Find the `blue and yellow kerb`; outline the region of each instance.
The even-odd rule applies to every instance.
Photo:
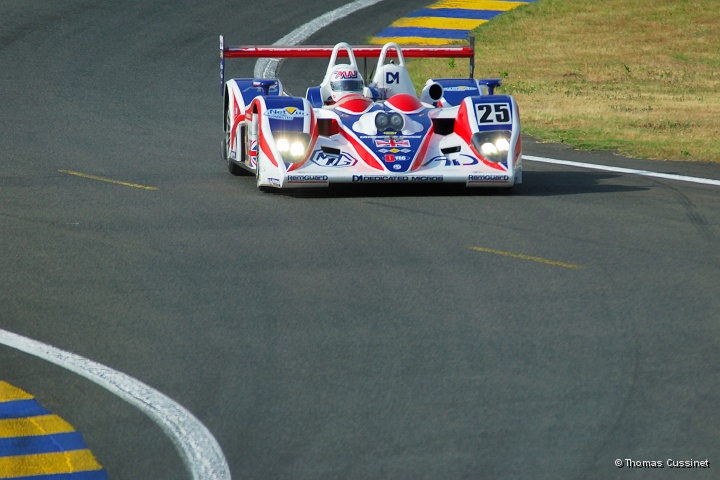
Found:
[[[37,402],[33,396],[5,382],[0,381],[0,479],[35,480],[108,480],[107,473],[97,461],[85,444],[81,434],[63,419],[50,413]]]
[[[371,43],[376,44],[383,44],[387,42],[395,42],[401,45],[442,45],[461,40],[465,40],[471,30],[504,12],[536,0],[515,1],[497,0],[443,0],[431,6],[415,11],[406,17],[398,20],[372,38]]]

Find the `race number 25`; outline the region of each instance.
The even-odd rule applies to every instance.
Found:
[[[496,103],[492,104],[477,104],[476,108],[478,123],[481,124],[503,124],[510,123],[511,119],[510,106],[508,103]]]

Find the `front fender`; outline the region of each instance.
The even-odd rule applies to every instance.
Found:
[[[281,97],[258,97],[254,99],[250,107],[252,111],[257,112],[252,124],[257,126],[258,158],[258,185],[280,187],[286,183],[288,173],[292,172],[307,162],[318,138],[317,120],[311,104],[306,98],[283,96]]]
[[[459,106],[454,128],[454,132],[467,144],[478,158],[489,165],[496,164],[502,164],[511,172],[521,173],[521,159],[522,147],[519,111],[518,106],[514,98],[508,95],[484,95],[465,98]]]

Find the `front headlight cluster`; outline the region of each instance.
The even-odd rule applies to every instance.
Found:
[[[284,161],[291,163],[302,161],[305,157],[310,141],[310,135],[305,133],[297,132],[289,132],[285,134],[278,134],[276,137],[276,147],[281,154]]]
[[[379,112],[375,117],[375,125],[379,133],[391,130],[397,132],[402,131],[405,125],[405,120],[402,114],[395,112],[388,114],[384,112]]]
[[[502,162],[507,160],[507,156],[510,149],[511,131],[489,131],[485,132],[480,132],[473,134],[472,141],[474,148],[486,159],[493,162]]]

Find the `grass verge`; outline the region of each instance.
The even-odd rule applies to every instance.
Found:
[[[521,112],[523,131],[543,141],[566,143],[577,148],[595,150],[613,150],[625,155],[642,158],[720,162],[720,9],[716,0],[570,0],[539,0],[503,14],[476,29],[476,78],[500,77],[504,85],[496,92],[511,94],[517,99]],[[409,61],[410,74],[419,90],[427,78],[466,76],[466,62],[435,59]]]

